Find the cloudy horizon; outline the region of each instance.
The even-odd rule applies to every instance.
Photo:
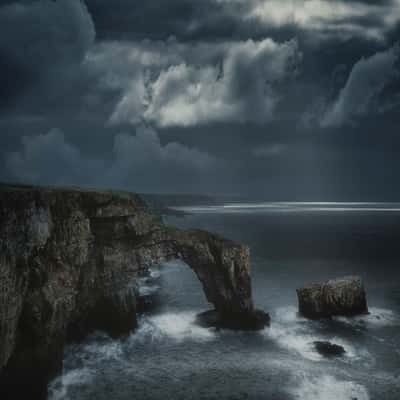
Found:
[[[142,4],[126,0],[19,0],[0,0],[0,181],[114,188],[140,192],[236,195],[274,200],[337,201],[399,201],[400,141],[400,0],[369,1],[341,0],[206,0],[199,2],[187,0],[149,0]]]

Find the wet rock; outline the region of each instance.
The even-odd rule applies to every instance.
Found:
[[[154,293],[155,294],[142,295],[137,298],[137,312],[140,313],[146,313],[153,312],[160,308],[162,304],[160,297],[158,293]]]
[[[334,357],[341,356],[345,354],[345,350],[342,346],[332,343],[328,341],[315,341],[313,343],[318,353],[325,357]]]
[[[137,296],[137,312],[140,313],[153,312],[162,307],[162,296],[160,296],[159,287],[155,286],[150,286],[149,289],[151,290],[139,290]]]
[[[249,254],[247,247],[204,231],[196,230],[184,231],[164,226],[158,216],[152,214],[140,197],[135,194],[31,187],[0,187],[0,396],[1,400],[32,397],[46,398],[46,382],[61,371],[64,345],[67,339],[80,340],[93,330],[101,329],[114,336],[129,333],[136,325],[138,306],[137,281],[148,273],[150,266],[171,259],[181,258],[191,267],[201,282],[206,296],[226,325],[232,328],[258,328],[266,318],[264,314],[254,310],[251,288]]]
[[[224,315],[215,310],[211,310],[201,313],[196,316],[196,322],[199,326],[207,328],[213,327],[220,329],[225,329],[248,330],[253,331],[260,330],[270,325],[270,318],[268,314],[260,310],[255,309],[253,312],[245,315]]]
[[[365,291],[360,277],[346,277],[338,279],[332,280],[322,283],[309,285],[297,290],[299,306],[299,313],[305,317],[313,319],[324,318],[329,318],[336,315],[351,316],[368,313],[366,297]]]
[[[138,313],[152,312],[154,311],[162,306],[162,296],[160,296],[160,287],[161,275],[159,271],[147,270],[137,281],[137,287],[135,288],[136,292],[137,308]]]

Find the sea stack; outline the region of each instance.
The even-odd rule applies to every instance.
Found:
[[[311,284],[297,290],[299,306],[299,313],[303,316],[311,319],[328,318],[335,316],[351,316],[368,313],[368,310],[365,291],[361,278],[356,276],[350,276],[327,281],[323,283],[319,283]]]

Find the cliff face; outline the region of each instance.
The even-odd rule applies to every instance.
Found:
[[[68,338],[79,339],[94,329],[102,329],[116,336],[128,332],[136,326],[136,278],[147,271],[149,266],[167,259],[181,258],[192,268],[202,283],[206,297],[214,306],[221,319],[240,321],[244,325],[251,326],[256,315],[260,317],[253,309],[248,248],[204,231],[182,231],[164,226],[158,217],[151,213],[139,196],[132,194],[117,194],[109,192],[88,192],[76,190],[59,190],[32,188],[5,188],[0,193],[0,395],[1,399],[18,398],[18,393],[29,393],[30,398],[46,398],[48,380],[61,370],[64,344]]]

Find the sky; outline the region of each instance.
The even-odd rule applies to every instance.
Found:
[[[75,185],[157,193],[200,193],[288,201],[400,201],[400,0],[112,0],[0,0],[0,181],[53,185]]]

